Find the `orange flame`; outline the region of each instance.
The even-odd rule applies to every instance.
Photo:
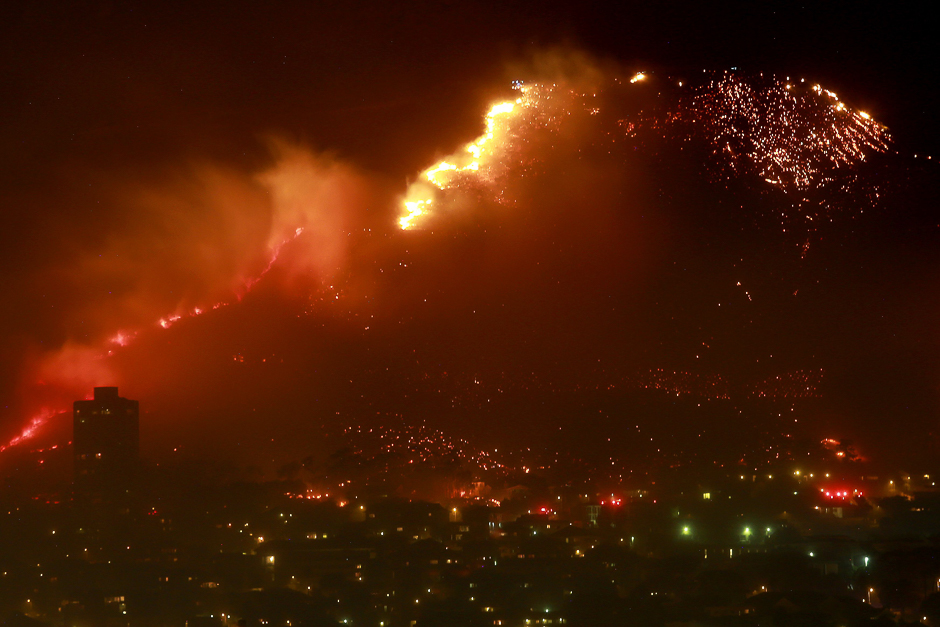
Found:
[[[439,190],[445,190],[456,175],[462,173],[477,172],[486,167],[503,144],[506,138],[505,127],[506,123],[525,108],[534,106],[534,102],[529,96],[529,87],[519,86],[522,95],[515,100],[494,104],[485,116],[485,132],[474,141],[466,145],[464,149],[424,171],[416,182],[410,186],[403,201],[403,214],[399,221],[400,227],[404,230],[415,228],[418,218],[427,215],[433,200],[434,190],[429,189],[425,181]]]

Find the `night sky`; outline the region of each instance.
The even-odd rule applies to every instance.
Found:
[[[0,8],[0,188],[4,220],[0,253],[0,442],[16,437],[35,415],[52,415],[36,431],[36,441],[68,440],[70,403],[103,384],[141,402],[143,453],[157,459],[174,449],[265,467],[330,449],[323,435],[349,425],[430,425],[488,448],[537,448],[604,460],[615,451],[642,464],[759,460],[823,438],[850,439],[873,464],[924,466],[940,451],[940,236],[938,140],[935,38],[924,15],[891,5],[731,3],[717,10],[700,3],[625,3],[615,10],[578,3],[197,3],[13,3]],[[726,76],[755,89],[805,77],[889,129],[887,147],[836,169],[839,186],[785,191],[749,170],[728,168],[738,146],[710,144],[692,97]],[[441,211],[413,232],[399,229],[403,196],[421,172],[480,136],[491,104],[516,97],[513,80],[591,97],[600,114],[577,105],[521,137],[499,163],[497,180],[451,190]],[[649,78],[634,88],[628,80],[642,70]]]

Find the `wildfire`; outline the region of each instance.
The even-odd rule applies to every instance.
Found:
[[[445,161],[425,171],[424,175],[428,181],[440,189],[445,189],[448,177],[440,175],[451,172],[475,171],[479,169],[487,149],[487,145],[493,143],[497,128],[497,121],[502,120],[514,111],[517,105],[522,104],[523,99],[519,98],[512,102],[505,102],[494,105],[486,115],[485,120],[486,132],[474,142],[467,145],[465,150],[471,157],[467,160],[464,155],[465,165],[459,166]]]
[[[45,424],[51,418],[63,412],[44,408],[30,419],[29,423],[24,427],[20,433],[5,444],[0,445],[0,453],[33,437],[41,426]]]
[[[417,219],[426,214],[433,201],[434,189],[429,189],[425,181],[438,190],[444,190],[451,186],[456,176],[462,173],[478,173],[490,166],[492,162],[498,161],[510,137],[510,123],[524,111],[535,106],[531,87],[518,84],[513,87],[520,91],[521,95],[513,101],[502,102],[492,106],[485,116],[485,132],[474,141],[466,145],[463,150],[453,155],[424,171],[419,177],[419,181],[411,185],[403,202],[404,214],[399,220],[400,227],[404,230],[415,228]]]
[[[770,78],[724,73],[706,76],[700,86],[688,89],[663,107],[618,121],[620,128],[603,128],[605,116],[595,118],[603,146],[611,152],[616,144],[644,149],[644,132],[675,141],[704,140],[725,175],[755,174],[773,188],[792,195],[794,212],[805,225],[813,225],[833,208],[831,194],[819,200],[809,193],[813,190],[839,191],[852,183],[853,167],[874,153],[888,151],[890,136],[868,113],[847,107],[836,94],[817,85],[801,85]],[[514,84],[518,97],[492,105],[483,118],[483,133],[463,148],[423,171],[406,190],[398,223],[402,230],[415,229],[433,213],[446,208],[449,190],[485,188],[498,203],[510,204],[512,192],[507,182],[535,171],[542,155],[536,154],[538,132],[553,131],[577,113],[596,116],[600,111],[599,93],[616,94],[621,82],[616,80],[592,93],[583,93],[555,84]],[[656,370],[603,383],[609,389],[627,385],[726,401],[730,396],[729,387],[720,377],[702,377],[689,373]],[[798,399],[817,397],[821,372],[799,371],[767,380],[746,390],[751,398]],[[240,299],[275,266],[283,247],[302,234],[304,228],[298,228],[270,248],[266,266],[240,284],[233,299],[177,311],[156,321],[155,325],[166,330],[182,319],[224,307]],[[83,371],[92,358],[101,358],[130,343],[138,333],[121,329],[100,347],[89,347],[79,361]],[[45,419],[41,413],[1,451],[28,438]],[[640,71],[623,83],[650,82],[653,77]],[[793,222],[790,211],[784,219]]]
[[[677,141],[702,140],[710,147],[721,175],[736,176],[748,173],[785,193],[819,190],[844,191],[852,182],[854,167],[875,153],[888,151],[891,139],[886,129],[865,112],[851,109],[833,92],[818,85],[809,86],[769,77],[726,72],[713,75],[663,108],[618,121],[622,129],[642,147],[646,142],[638,134],[646,132]],[[468,186],[489,186],[498,202],[506,203],[504,182],[508,176],[524,176],[541,157],[531,152],[535,130],[556,127],[576,113],[587,111],[592,117],[602,111],[597,96],[616,94],[617,80],[590,93],[581,93],[553,84],[514,84],[520,97],[493,105],[484,117],[484,133],[464,148],[423,171],[406,192],[398,222],[403,230],[413,229],[434,210],[440,212],[446,204],[442,191]],[[795,198],[799,215],[810,224],[835,208],[836,198],[811,201],[800,196]],[[636,84],[651,79],[645,72],[638,72],[625,82]],[[618,133],[610,128],[604,135],[616,143]]]
[[[834,92],[815,85],[808,89],[772,78],[748,78],[736,73],[725,73],[697,90],[692,97],[680,100],[677,111],[667,117],[666,124],[684,129],[684,134],[703,138],[712,145],[715,153],[737,174],[750,170],[769,183],[785,191],[798,191],[821,187],[834,181],[834,172],[866,160],[870,153],[887,151],[890,138],[885,128],[864,112],[848,108]]]
[[[111,338],[110,342],[117,345],[121,347],[127,346],[132,339],[136,336],[136,332],[130,333],[121,331]]]
[[[405,230],[411,228],[413,221],[425,213],[427,208],[432,202],[429,198],[428,200],[414,201],[407,201],[404,203],[407,214],[398,220],[402,229]]]
[[[106,342],[104,348],[80,351],[78,366],[85,371],[90,360],[101,359],[113,355],[116,348],[127,347],[138,334],[138,331],[126,331],[122,330],[110,337]],[[49,419],[54,416],[67,411],[66,409],[54,410],[45,408],[33,416],[20,433],[5,444],[0,445],[0,453],[33,437],[39,428]],[[242,290],[236,293],[239,300],[244,294],[248,292],[273,268],[284,246],[301,235],[305,229],[297,227],[293,234],[272,249],[266,266],[256,275],[245,280]],[[164,329],[168,329],[185,316],[179,312],[160,318],[154,326]],[[184,315],[195,317],[203,314],[210,309],[196,306]],[[212,311],[226,306],[232,303],[222,301],[211,306]]]

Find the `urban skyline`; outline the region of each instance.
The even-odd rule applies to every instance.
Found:
[[[65,6],[17,2],[1,10],[0,190],[5,220],[0,249],[0,493],[1,571],[0,620],[62,625],[353,624],[357,626],[635,624],[886,624],[939,621],[936,485],[940,455],[940,215],[935,34],[917,8],[884,5],[800,6],[778,3],[580,4],[557,2],[278,3],[95,2]]]

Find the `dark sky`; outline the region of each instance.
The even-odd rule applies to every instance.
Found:
[[[321,425],[388,420],[427,421],[488,442],[565,444],[586,420],[582,446],[642,420],[691,436],[714,432],[701,455],[799,429],[809,437],[852,438],[874,460],[927,459],[934,453],[940,397],[937,172],[912,154],[937,152],[936,38],[917,9],[891,5],[758,3],[623,3],[619,5],[547,2],[271,3],[12,3],[0,9],[0,187],[4,219],[0,264],[4,295],[0,311],[0,431],[8,441],[42,407],[59,409],[94,385],[120,384],[123,395],[142,401],[146,452],[182,445],[242,459],[297,456],[318,446]],[[544,151],[543,175],[514,188],[522,209],[505,215],[483,206],[425,233],[397,232],[398,198],[420,171],[478,135],[489,102],[507,96],[511,79],[583,79],[579,72],[628,77],[640,69],[671,77],[733,68],[815,80],[890,128],[898,155],[876,162],[862,175],[882,182],[886,197],[876,210],[843,214],[821,230],[805,259],[791,254],[798,241],[768,218],[779,201],[742,183],[718,185],[682,153],[611,159],[588,153],[583,133],[529,148]],[[732,403],[705,411],[648,398],[579,396],[572,390],[659,368],[726,380],[737,390],[792,371],[824,371],[821,397],[803,405]],[[517,392],[507,401],[447,407],[432,391],[451,385],[469,399],[476,379]],[[157,319],[232,303],[161,330]],[[266,272],[270,254],[300,226],[305,228]],[[140,330],[128,349],[107,344],[124,330]],[[744,305],[736,281],[753,287],[754,305]],[[797,426],[775,415],[791,410],[803,420]],[[242,299],[247,279],[265,277]]]

